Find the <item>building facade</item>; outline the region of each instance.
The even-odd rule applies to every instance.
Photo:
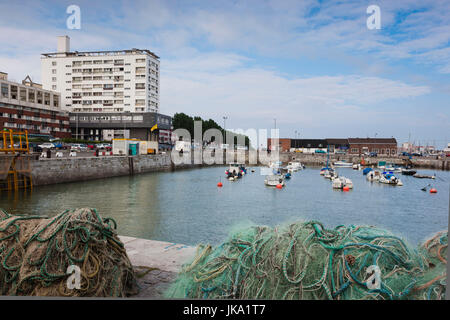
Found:
[[[349,154],[364,154],[373,152],[382,155],[397,155],[397,142],[395,138],[348,138],[349,144]]]
[[[70,52],[70,40],[68,36],[58,37],[57,53],[44,53],[41,58],[42,84],[44,89],[61,92],[61,102],[62,108],[71,112],[92,113],[131,112],[159,112],[160,74],[160,62],[159,57],[149,50],[134,49],[117,51]]]
[[[278,146],[274,146],[274,141],[270,138],[267,140],[268,150],[278,150],[282,152],[293,152],[297,151],[305,153],[328,152],[333,153],[344,152],[350,154],[363,154],[373,152],[382,155],[397,155],[397,142],[395,138],[338,138],[316,139],[301,139],[279,138]],[[278,149],[273,149],[274,147],[278,147]]]
[[[33,83],[28,76],[21,84],[9,81],[6,73],[0,72],[0,130],[7,129],[11,129],[19,131],[27,130],[30,137],[41,136],[60,138],[69,138],[71,135],[68,112],[62,110],[60,102],[61,100],[60,94],[56,92],[42,89],[40,84]]]
[[[170,116],[150,112],[136,113],[127,112],[113,113],[91,113],[78,113],[70,113],[70,126],[73,137],[78,139],[98,141],[110,141],[115,138],[130,138],[151,141],[158,141],[160,150],[171,149],[172,119]]]
[[[287,152],[290,150],[291,146],[291,139],[287,138],[283,138],[277,139],[268,138],[267,143],[267,149],[271,151],[276,151]],[[278,142],[276,145],[275,141],[278,140]]]

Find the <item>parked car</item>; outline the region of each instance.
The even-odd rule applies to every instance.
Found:
[[[108,151],[112,150],[112,146],[109,144],[98,144],[97,147],[99,149],[106,149]]]
[[[335,150],[335,154],[346,154],[346,151],[342,150]]]
[[[43,149],[53,149],[55,148],[55,144],[51,143],[44,143],[38,146],[41,147]]]
[[[415,156],[420,156],[421,158],[422,154],[423,153],[419,153],[415,152],[410,155]]]
[[[82,151],[87,151],[88,149],[86,145],[82,144],[74,144],[72,145],[70,150],[73,151],[79,152]]]
[[[89,144],[88,143],[87,148],[91,150],[95,150],[95,149],[99,148],[97,144]]]
[[[377,157],[377,153],[375,152],[370,152],[369,157]]]
[[[315,150],[315,153],[327,153],[325,151],[321,150]]]

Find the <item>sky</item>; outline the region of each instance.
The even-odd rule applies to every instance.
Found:
[[[56,52],[57,36],[68,35],[71,39],[71,50],[84,51],[118,50],[134,48],[151,50],[160,57],[160,112],[169,115],[181,112],[206,119],[212,118],[222,126],[225,115],[227,129],[272,129],[275,125],[280,131],[280,137],[296,138],[396,137],[399,143],[408,141],[443,148],[450,140],[450,0],[327,1],[317,0],[192,1],[188,0],[102,1],[0,1],[0,70],[9,73],[9,78],[20,82],[28,74],[36,83],[41,80],[40,53]],[[65,11],[69,5],[78,5],[81,11],[81,29],[68,30],[66,22],[70,15]],[[381,29],[369,29],[367,7],[377,5],[380,9]]]

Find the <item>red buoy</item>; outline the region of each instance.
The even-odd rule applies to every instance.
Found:
[[[281,189],[282,189],[282,184],[278,184],[277,183],[276,188]]]
[[[343,189],[343,191],[348,191],[351,189],[347,186],[344,186]]]
[[[217,185],[218,187],[222,187],[223,185],[220,181]]]
[[[431,190],[430,188],[430,193],[437,193],[437,189],[433,188]]]

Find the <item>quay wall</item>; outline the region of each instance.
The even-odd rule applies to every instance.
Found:
[[[39,159],[31,160],[31,172],[34,186],[72,182],[120,176],[131,175],[148,172],[173,170],[199,167],[200,165],[191,164],[179,165],[173,165],[169,155],[156,155],[122,156],[71,158],[61,158]]]
[[[450,171],[450,158],[440,158],[440,159],[424,157],[416,157],[409,159],[406,157],[392,156],[394,157],[364,157],[364,160],[367,166],[377,165],[379,161],[384,161],[398,165],[405,165],[409,163],[415,168],[434,169]],[[299,161],[306,165],[315,166],[321,166],[327,163],[327,154],[313,154],[291,153],[282,153],[280,156],[280,161],[287,162],[294,160]],[[359,163],[363,159],[359,156],[349,155],[336,155],[334,154],[329,156],[331,162],[343,160],[353,163]]]
[[[170,154],[159,154],[155,155],[123,156],[65,158],[35,159],[31,160],[31,169],[33,180],[33,185],[44,185],[88,180],[118,176],[131,175],[148,172],[161,171],[167,171],[183,169],[197,168],[211,165],[203,164],[194,164],[194,160],[189,164],[184,164],[176,165],[171,161]],[[285,163],[295,160],[301,162],[307,166],[323,166],[326,162],[327,156],[322,154],[280,153],[280,161]],[[414,158],[410,160],[413,167],[443,170],[450,170],[450,159]],[[399,157],[377,157],[375,158],[364,158],[368,166],[375,165],[380,161],[402,165],[407,164],[409,160]],[[348,155],[330,155],[330,161],[335,161],[344,160],[354,163],[358,163],[361,159],[360,157]],[[261,164],[249,164],[249,166],[262,165]],[[248,163],[248,154],[245,161]]]

